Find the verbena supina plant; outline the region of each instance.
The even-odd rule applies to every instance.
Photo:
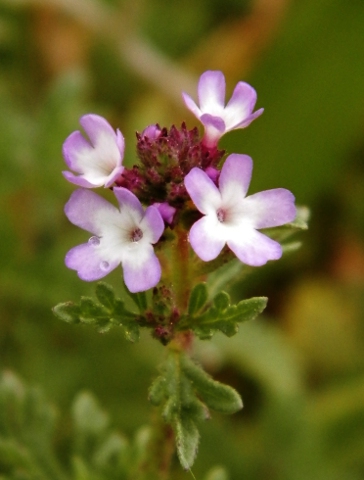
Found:
[[[149,329],[154,337],[168,348],[158,376],[150,387],[149,399],[159,413],[158,421],[153,421],[150,437],[150,456],[139,467],[140,478],[167,478],[175,444],[180,463],[186,470],[191,467],[195,459],[199,442],[198,423],[210,416],[210,409],[230,415],[242,408],[241,396],[232,388],[216,381],[191,358],[194,338],[209,339],[218,331],[230,337],[238,332],[238,323],[253,319],[264,310],[268,298],[258,297],[243,300],[233,306],[228,294],[220,289],[247,274],[251,269],[281,258],[284,249],[293,249],[297,243],[287,243],[286,239],[294,230],[306,228],[303,209],[296,209],[294,195],[282,187],[248,195],[253,167],[253,160],[246,154],[234,153],[227,156],[218,147],[219,139],[229,131],[246,127],[264,112],[262,108],[254,112],[257,96],[255,90],[245,82],[238,82],[229,101],[225,106],[225,77],[220,71],[207,71],[201,75],[198,85],[198,106],[189,95],[182,93],[186,106],[205,127],[202,138],[197,127],[189,130],[184,122],[181,127],[162,128],[158,124],[147,126],[142,133],[137,133],[137,155],[140,162],[131,168],[123,166],[124,138],[119,129],[115,131],[105,119],[95,114],[86,114],[79,120],[86,136],[79,131],[73,132],[64,143],[62,152],[68,168],[62,175],[77,187],[65,206],[65,212],[70,222],[92,234],[85,243],[74,247],[66,255],[65,263],[84,281],[98,281],[120,266],[127,293],[132,298],[135,309],[116,296],[112,287],[100,281],[96,287],[97,301],[83,296],[79,303],[68,302],[57,305],[53,310],[59,318],[70,323],[87,323],[96,326],[101,333],[118,326],[129,341],[138,341],[140,328]],[[110,202],[91,190],[100,186],[110,190]]]

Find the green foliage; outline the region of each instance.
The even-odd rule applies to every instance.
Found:
[[[54,455],[52,444],[56,418],[54,409],[45,400],[38,389],[26,389],[15,375],[10,372],[6,371],[1,373],[0,382],[0,471],[6,474],[5,478],[14,479],[22,478],[31,480],[33,479],[66,480]]]
[[[218,330],[230,338],[238,332],[238,324],[253,319],[264,310],[268,299],[260,297],[243,300],[236,305],[230,305],[230,296],[225,292],[221,292],[215,296],[211,306],[208,302],[209,297],[206,283],[197,284],[193,289],[190,296],[187,315],[182,315],[175,325],[171,321],[173,313],[172,299],[168,297],[170,292],[167,288],[156,289],[153,293],[153,302],[148,306],[146,293],[134,294],[128,293],[141,313],[135,313],[127,309],[124,302],[116,297],[111,286],[103,282],[99,282],[96,287],[96,295],[98,302],[88,297],[82,297],[79,303],[69,302],[61,303],[54,307],[53,312],[62,321],[73,324],[87,324],[92,326],[102,333],[107,332],[114,327],[119,327],[128,341],[134,342],[139,340],[141,326],[152,329],[164,328],[164,324],[171,329],[168,336],[161,336],[162,343],[166,345],[173,337],[173,329],[180,331],[193,330],[200,339],[210,339]]]
[[[208,292],[205,284],[201,283],[196,285],[192,290],[190,295],[188,309],[188,315],[192,316],[200,311],[205,305],[208,299]]]
[[[161,407],[162,416],[167,423],[171,424],[174,430],[178,456],[182,466],[186,469],[191,468],[197,453],[200,435],[197,427],[198,423],[209,418],[209,409],[225,414],[233,414],[242,408],[242,402],[240,396],[233,388],[216,381],[186,355],[179,351],[171,351],[161,369],[161,374],[153,383],[149,391],[149,400],[153,405]]]
[[[96,303],[92,298],[82,297],[79,304],[71,302],[61,303],[54,307],[53,312],[60,319],[68,323],[75,324],[80,323],[89,324],[96,327],[99,332],[107,332],[113,327],[121,327],[125,338],[129,341],[134,342],[139,340],[139,336],[138,315],[125,308],[123,300],[116,299],[112,287],[103,282],[99,282],[96,287],[96,295],[99,303]],[[139,296],[136,304],[140,304]]]
[[[94,396],[87,392],[81,392],[75,399],[71,409],[72,437],[68,439],[68,462],[61,462],[54,441],[56,433],[56,417],[54,409],[37,389],[28,388],[11,372],[3,372],[0,378],[0,472],[5,475],[0,478],[12,480],[83,480],[118,480],[127,479],[137,457],[135,453],[139,447],[128,442],[124,436],[111,429],[108,416],[100,407]]]
[[[214,467],[214,468],[210,470],[205,478],[205,480],[228,480],[228,476],[226,471],[224,468],[220,467]]]
[[[210,339],[218,330],[229,337],[235,335],[238,331],[240,323],[255,319],[266,307],[267,301],[267,297],[258,297],[240,301],[237,305],[230,305],[230,296],[225,292],[220,292],[215,296],[211,306],[207,301],[209,297],[208,292],[207,285],[203,283],[195,286],[191,293],[188,310],[188,315],[183,317],[178,325],[178,330],[183,330],[189,328],[201,339]]]

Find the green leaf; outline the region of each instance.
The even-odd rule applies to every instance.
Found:
[[[133,343],[139,341],[140,337],[140,330],[138,325],[134,319],[130,321],[125,320],[123,325],[121,325],[121,326],[125,339]]]
[[[96,296],[100,303],[110,311],[113,311],[115,303],[115,295],[112,287],[109,285],[103,282],[99,282],[96,287],[95,294],[96,292]]]
[[[195,424],[188,416],[183,415],[179,417],[176,416],[174,423],[174,427],[176,439],[177,454],[181,464],[183,468],[187,470],[191,468],[193,464],[197,454],[198,446],[200,437],[199,432]]]
[[[206,303],[208,299],[208,293],[207,288],[205,283],[200,283],[195,286],[192,290],[190,295],[188,309],[188,314],[193,315],[198,312],[202,309]]]
[[[183,356],[181,364],[184,372],[192,383],[202,401],[210,408],[221,413],[228,414],[232,414],[240,410],[243,406],[243,405],[240,395],[231,387],[216,381],[199,366],[186,356]]]
[[[80,323],[80,307],[72,302],[64,302],[66,303],[61,303],[57,305],[53,308],[53,312],[59,319],[68,323],[75,324]]]
[[[148,398],[151,403],[156,406],[160,405],[165,397],[166,385],[166,381],[165,377],[161,376],[158,376],[154,381],[149,389],[149,393]]]
[[[128,289],[129,288],[125,288],[125,290],[128,295],[132,300],[138,308],[139,312],[142,314],[147,310],[148,304],[147,299],[146,292],[131,293]]]
[[[60,319],[69,323],[82,323],[92,325],[96,327],[101,334],[116,326],[121,327],[124,337],[129,341],[134,342],[138,341],[140,335],[138,321],[142,318],[124,307],[124,302],[116,298],[112,287],[103,282],[99,282],[96,287],[96,296],[99,303],[93,299],[88,297],[81,297],[79,305],[72,302],[62,303],[53,308],[53,312]]]
[[[230,304],[230,296],[225,292],[221,292],[214,298],[213,302],[216,308],[220,311],[227,309]]]
[[[255,297],[247,300],[243,300],[236,305],[230,305],[230,299],[227,293],[221,291],[214,299],[211,307],[200,315],[194,316],[184,317],[181,321],[178,327],[181,330],[192,329],[200,339],[207,339],[212,337],[215,332],[219,331],[230,337],[234,335],[238,332],[239,324],[240,323],[252,320],[263,311],[267,303],[267,297]]]
[[[174,430],[178,456],[183,467],[187,469],[191,467],[195,458],[199,441],[198,423],[210,417],[209,408],[227,414],[233,413],[242,408],[242,402],[238,393],[232,388],[215,381],[187,356],[184,352],[172,350],[162,365],[161,374],[153,383],[149,391],[149,399],[152,404],[160,407],[162,416],[167,423],[171,425]]]
[[[81,297],[80,306],[80,312],[81,310],[80,318],[82,322],[92,324],[97,324],[101,323],[103,324],[108,321],[109,316],[107,310],[103,306],[96,303],[92,298],[86,297]]]
[[[6,371],[0,375],[0,472],[9,471],[9,478],[20,478],[17,474],[21,471],[25,474],[21,478],[65,480],[53,451],[53,438],[56,415],[53,406],[48,404],[39,390],[34,388],[26,388],[12,372]]]

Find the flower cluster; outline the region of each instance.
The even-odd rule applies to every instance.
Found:
[[[85,115],[79,120],[88,138],[79,131],[74,132],[64,141],[63,154],[70,171],[62,172],[67,180],[81,187],[72,194],[65,208],[65,213],[71,222],[92,234],[87,243],[72,248],[66,255],[66,266],[77,271],[80,278],[87,281],[99,280],[121,264],[125,283],[130,292],[144,291],[157,286],[162,274],[161,262],[154,250],[169,241],[167,231],[187,231],[190,245],[199,259],[205,262],[215,259],[226,245],[245,265],[258,266],[281,257],[282,249],[280,244],[258,230],[283,225],[294,220],[296,213],[292,192],[281,188],[266,191],[247,196],[252,173],[253,163],[249,155],[231,154],[224,160],[224,151],[218,149],[218,141],[226,132],[247,126],[262,113],[262,108],[253,113],[257,96],[255,90],[243,81],[238,83],[229,102],[225,105],[225,79],[220,71],[206,71],[200,78],[198,86],[199,108],[188,94],[183,94],[185,104],[204,126],[205,132],[201,140],[197,127],[189,131],[184,123],[179,130],[174,126],[168,129],[153,124],[137,135],[137,153],[140,163],[131,168],[123,167],[124,139],[119,130],[115,131],[104,118],[94,114]],[[103,186],[111,189],[118,204],[118,208],[89,189]]]

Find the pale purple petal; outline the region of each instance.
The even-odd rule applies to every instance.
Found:
[[[216,145],[221,137],[222,137],[226,130],[224,121],[222,118],[208,114],[203,114],[200,119],[205,128],[205,134],[203,140],[204,145],[211,148]]]
[[[291,192],[282,188],[278,188],[257,193],[248,197],[244,201],[244,208],[243,206],[244,215],[248,216],[251,221],[253,226],[257,229],[281,226],[294,220],[296,216],[295,198]]]
[[[138,198],[131,192],[127,189],[123,187],[114,187],[113,191],[119,203],[121,213],[124,209],[126,210],[134,215],[136,220],[139,221],[141,220],[144,214],[144,211],[140,202]]]
[[[198,257],[205,261],[209,261],[215,259],[219,254],[223,248],[226,242],[223,230],[215,215],[214,219],[212,215],[210,216],[205,216],[193,224],[193,225],[189,233],[189,240],[192,247]]]
[[[242,201],[246,195],[251,180],[253,164],[251,157],[241,154],[230,154],[227,158],[222,168],[219,180],[219,186],[223,202],[225,206]]]
[[[205,127],[212,128],[216,130],[220,133],[220,136],[224,133],[225,129],[225,124],[224,120],[220,117],[211,115],[206,113],[207,114],[203,114],[200,118],[201,123],[202,122]]]
[[[101,235],[103,230],[103,225],[111,217],[119,215],[118,209],[110,203],[98,195],[89,190],[81,189],[77,189],[71,196],[64,209],[66,215],[72,223],[96,235]]]
[[[84,188],[91,188],[95,187],[95,185],[87,181],[84,177],[79,175],[75,175],[71,172],[67,171],[63,171],[62,173],[66,180],[74,184]]]
[[[276,260],[282,257],[282,248],[280,244],[261,233],[253,229],[241,229],[240,233],[237,228],[233,238],[228,240],[227,244],[239,259],[242,262],[251,266],[261,266],[267,263],[268,260]]]
[[[103,183],[104,183],[105,188],[108,188],[112,186],[112,185],[115,181],[122,173],[124,169],[124,166],[119,166],[114,169],[111,174],[107,177]],[[101,183],[100,187],[102,185]]]
[[[202,113],[201,111],[191,97],[187,94],[183,92],[182,95],[184,101],[186,106],[198,119],[201,117]]]
[[[216,111],[216,109],[223,109],[225,100],[225,79],[223,73],[219,71],[205,71],[200,77],[198,85],[198,96],[199,100],[200,108],[203,113],[210,113],[214,114]]]
[[[131,254],[124,257],[122,264],[125,283],[130,292],[134,293],[147,290],[157,285],[161,277],[161,267],[158,258],[157,258],[151,245],[144,245],[142,249],[137,249]]]
[[[235,88],[231,98],[226,106],[224,110],[224,119],[226,123],[227,130],[233,129],[238,124],[245,120],[252,112],[254,108],[257,99],[257,95],[255,89],[248,84],[244,82],[238,82]]]
[[[153,206],[149,206],[146,210],[143,218],[140,223],[140,227],[144,233],[150,243],[154,244],[158,241],[163,233],[165,227],[164,222],[160,213],[157,207]]]
[[[84,173],[84,166],[82,161],[80,161],[80,155],[91,155],[93,150],[92,146],[87,141],[83,136],[80,131],[75,131],[68,136],[65,141],[62,148],[62,152],[65,160],[69,168],[77,173]]]
[[[233,127],[231,128],[233,129],[244,128],[250,125],[250,123],[257,118],[264,112],[264,108],[262,108],[250,115],[245,119]]]
[[[110,186],[123,170],[122,163],[124,152],[124,139],[120,131],[115,132],[106,120],[98,115],[89,114],[81,117],[80,122],[89,138],[90,142],[87,141],[79,131],[73,132],[65,141],[63,147],[63,154],[67,165],[83,179],[78,181],[75,176],[65,175],[65,178],[72,182],[84,187],[89,188],[105,185]]]
[[[221,204],[221,196],[219,190],[209,176],[199,168],[195,167],[185,176],[185,186],[187,191],[198,210],[202,213],[207,214],[217,210]]]
[[[152,205],[157,208],[165,223],[172,224],[176,210],[177,209],[173,207],[166,202],[160,203],[157,202]]]
[[[198,89],[199,107],[188,94],[183,93],[183,98],[187,107],[203,124],[205,128],[205,135],[202,142],[209,148],[216,146],[222,135],[231,130],[248,126],[251,122],[263,113],[263,109],[260,109],[256,112],[252,113],[257,99],[257,95],[255,89],[245,82],[238,82],[234,90],[231,98],[225,108],[225,91],[226,85],[223,73],[219,71],[206,71],[201,75],[198,85]]]
[[[66,254],[65,261],[66,266],[71,269],[76,270],[79,277],[80,278],[85,281],[93,281],[102,278],[116,268],[120,262],[107,262],[100,258],[96,249],[88,243],[79,245],[73,248]]]
[[[157,126],[157,125],[153,124],[145,128],[140,136],[148,138],[150,140],[156,140],[160,135],[162,130]]]
[[[124,155],[125,145],[125,141],[124,137],[118,128],[116,131],[116,141],[120,154],[121,159],[123,159]]]
[[[92,146],[96,148],[100,144],[101,138],[99,137],[104,136],[105,140],[114,144],[116,135],[113,129],[107,121],[102,117],[98,115],[94,114],[85,114],[80,119],[80,123],[82,127],[83,127],[91,142]]]

